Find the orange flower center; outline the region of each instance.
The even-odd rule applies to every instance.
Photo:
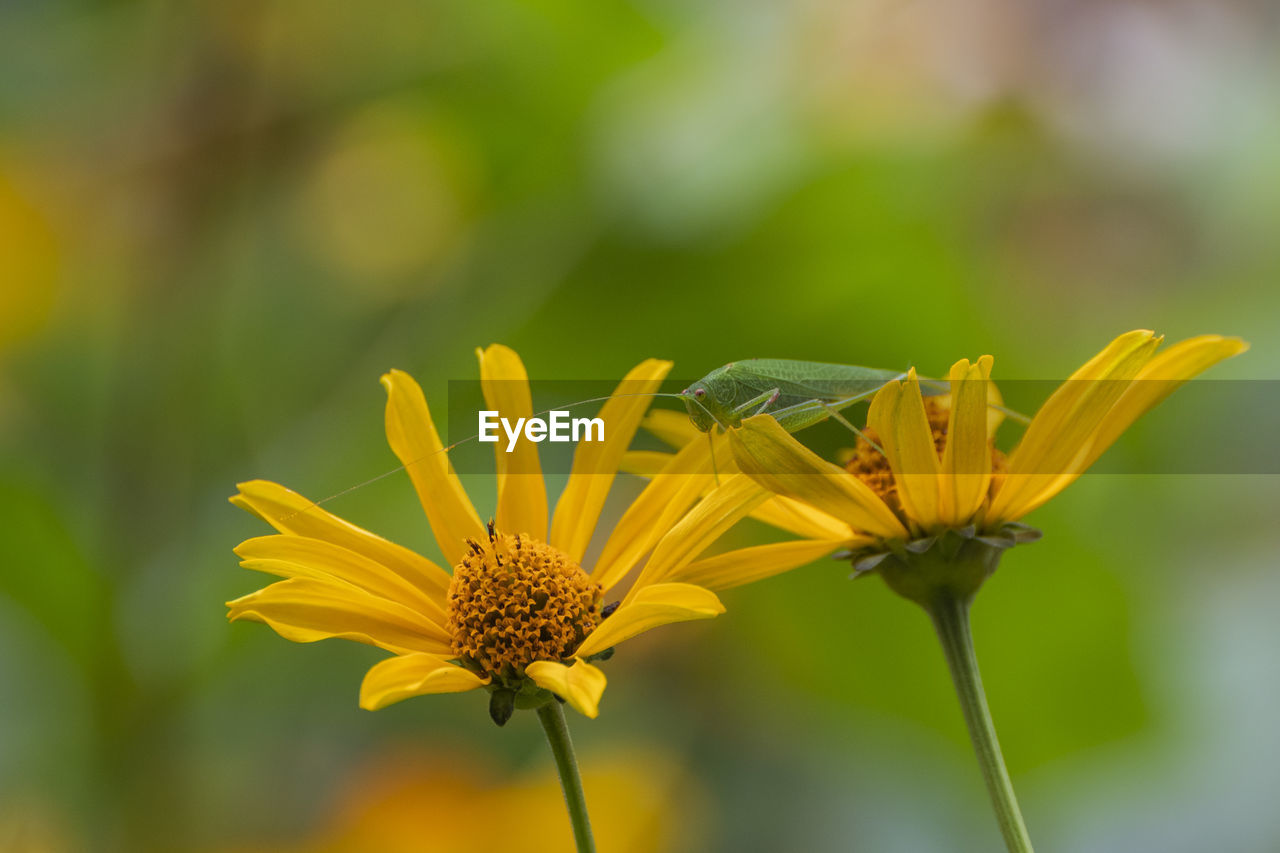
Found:
[[[504,680],[519,678],[528,664],[540,660],[561,660],[570,656],[597,624],[602,588],[592,582],[582,568],[559,550],[525,536],[500,533],[490,526],[489,542],[468,541],[470,552],[454,569],[449,591],[448,622],[452,649],[466,664]]]
[[[900,500],[897,493],[897,486],[888,461],[883,454],[860,436],[852,453],[845,463],[846,470],[869,486],[895,513],[902,515]],[[925,397],[923,403],[936,450],[940,458],[944,453],[949,423],[949,409],[935,397]],[[1007,468],[1007,456],[992,444],[992,476],[990,493],[994,494],[1003,473]],[[879,437],[873,429],[866,428],[863,433],[872,441],[879,443]]]

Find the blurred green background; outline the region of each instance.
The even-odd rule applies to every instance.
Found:
[[[955,358],[995,354],[997,378],[1061,378],[1122,330],[1148,326],[1175,339],[1211,331],[1249,338],[1253,351],[1214,370],[1213,378],[1275,378],[1280,317],[1280,22],[1270,4],[1230,0],[928,3],[616,0],[75,2],[0,2],[0,851],[31,851],[522,850],[521,832],[568,833],[540,733],[529,714],[494,729],[477,694],[419,699],[372,715],[356,708],[359,678],[383,653],[348,643],[290,644],[258,624],[226,624],[222,602],[263,584],[237,567],[231,546],[267,528],[225,502],[236,481],[265,476],[319,499],[393,467],[383,436],[381,371],[405,368],[443,408],[448,379],[475,379],[474,347],[500,341],[518,349],[536,378],[611,379],[649,355],[672,359],[686,378],[736,358],[771,356],[944,370]],[[975,632],[990,699],[1033,837],[1043,851],[1267,851],[1280,849],[1279,633],[1275,477],[1089,475],[1032,517],[1046,540],[1013,553],[976,604]],[[993,851],[999,839],[928,621],[874,580],[849,583],[845,566],[830,561],[724,595],[729,613],[711,623],[659,630],[614,658],[600,720],[572,719],[604,850]],[[398,474],[335,499],[330,510],[429,554],[433,545],[406,477]],[[1112,454],[1188,454],[1250,435],[1250,423],[1228,410],[1175,418],[1162,408]],[[533,820],[521,786],[532,777],[543,794]],[[401,828],[398,842],[361,834],[363,825]]]

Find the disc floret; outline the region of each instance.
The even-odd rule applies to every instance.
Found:
[[[489,528],[487,541],[468,540],[469,551],[455,568],[449,590],[448,623],[452,650],[468,669],[491,676],[496,683],[515,688],[524,682],[524,667],[536,661],[566,661],[599,622],[602,590],[579,565],[557,549],[523,534],[509,534]]]

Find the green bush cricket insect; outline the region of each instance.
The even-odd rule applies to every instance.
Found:
[[[699,431],[706,432],[717,426],[723,429],[739,426],[743,417],[767,413],[789,432],[795,432],[831,417],[857,432],[839,412],[869,397],[889,382],[906,378],[906,372],[868,367],[783,359],[750,359],[729,363],[712,371],[676,395],[684,401],[692,422]],[[921,378],[922,394],[933,396],[949,393],[948,383]],[[1001,406],[995,407],[1020,420],[1024,417]]]
[[[677,395],[684,401],[692,422],[699,431],[706,432],[717,426],[723,429],[740,426],[742,418],[768,412],[787,432],[794,432],[834,416],[844,409],[866,398],[889,382],[904,378],[906,374],[900,371],[857,366],[782,359],[750,359],[729,363],[712,371]]]

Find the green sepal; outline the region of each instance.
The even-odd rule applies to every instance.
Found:
[[[875,572],[881,563],[893,556],[890,552],[885,551],[863,556],[857,559],[853,563],[853,573],[849,576],[852,579],[863,577],[871,573]]]
[[[904,550],[911,554],[923,554],[932,548],[938,541],[939,536],[930,536],[908,541],[904,546]]]
[[[548,703],[555,694],[529,681],[515,695],[515,707],[521,709],[536,709]]]
[[[513,714],[516,706],[516,692],[506,688],[501,688],[490,691],[489,714],[494,723],[500,727],[504,726]]]
[[[1039,529],[1023,523],[1017,522],[1007,522],[1000,527],[1000,532],[1009,534],[1014,538],[1017,544],[1025,544],[1037,541],[1043,537],[1043,532]]]
[[[613,657],[615,652],[615,647],[612,646],[582,659],[586,662],[607,661]]]
[[[545,705],[554,698],[554,694],[538,685],[526,676],[516,679],[509,679],[504,682],[496,679],[486,687],[490,693],[489,715],[497,725],[502,726],[509,720],[515,710],[537,709]]]

